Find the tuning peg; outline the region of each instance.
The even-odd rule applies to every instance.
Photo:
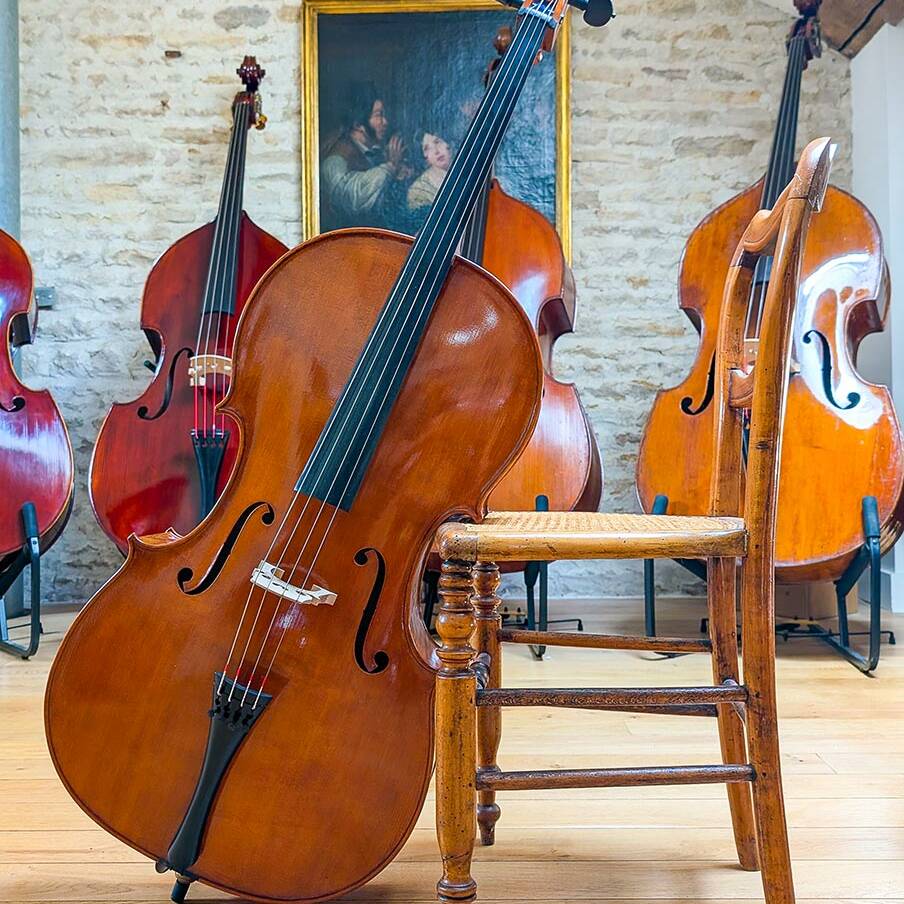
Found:
[[[576,8],[583,10],[583,20],[589,25],[595,27],[601,27],[607,24],[615,15],[613,4],[612,0],[569,0],[570,4]]]
[[[595,27],[605,26],[615,15],[613,4],[612,0],[568,0],[569,5],[584,12],[583,19],[589,25]],[[520,8],[523,0],[498,0],[503,4],[515,8]]]

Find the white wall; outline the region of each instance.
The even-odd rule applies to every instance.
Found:
[[[866,378],[891,385],[899,413],[904,407],[904,298],[900,289],[904,284],[904,26],[885,26],[854,59],[851,66],[853,154],[853,188],[855,195],[871,209],[883,233],[895,296],[885,333],[868,338],[861,349],[859,369]],[[883,596],[890,595],[892,608],[904,612],[904,549],[900,548],[885,558]]]

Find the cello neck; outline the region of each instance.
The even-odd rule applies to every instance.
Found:
[[[460,253],[466,259],[479,265],[483,263],[490,194],[493,182],[492,166],[491,171],[481,191],[476,204],[469,219],[461,244]]]
[[[239,236],[243,203],[243,190],[248,130],[254,119],[254,99],[247,93],[239,93],[233,107],[233,124],[218,212],[215,223],[210,262],[206,284],[203,310],[205,314],[216,313],[234,314],[236,305],[236,290],[239,247]]]
[[[490,195],[494,180],[494,160],[490,165],[490,170],[467,225],[460,249],[461,256],[478,265],[483,264]],[[514,37],[513,28],[504,25],[497,33],[493,41],[497,54],[488,66],[484,78],[484,87],[488,90]]]

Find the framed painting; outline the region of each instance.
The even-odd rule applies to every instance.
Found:
[[[514,25],[515,13],[494,0],[303,0],[303,220],[305,238],[333,229],[354,226],[374,226],[412,234],[419,228],[485,91],[484,76],[496,53],[493,41],[500,27]],[[570,193],[570,43],[567,25],[562,29],[554,57],[546,59],[532,72],[496,162],[496,174],[505,190],[541,211],[558,229],[568,258],[571,250]]]

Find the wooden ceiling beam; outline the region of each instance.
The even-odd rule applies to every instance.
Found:
[[[820,17],[825,38],[829,45],[849,57],[854,57],[885,24],[898,25],[904,18],[904,0],[823,0]]]

